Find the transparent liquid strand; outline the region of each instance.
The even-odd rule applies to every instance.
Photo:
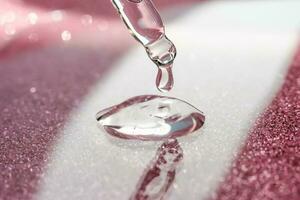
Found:
[[[163,140],[171,138],[175,138],[189,134],[201,128],[205,120],[203,113],[193,106],[186,102],[175,98],[163,96],[149,95],[143,95],[141,96],[133,97],[119,104],[103,110],[99,112],[96,116],[99,126],[112,136],[124,139],[147,140]]]
[[[163,76],[161,79],[157,78],[156,81],[161,80],[167,80],[169,87],[163,87],[167,84],[159,83],[156,84],[158,89],[163,92],[171,90],[173,85],[173,81],[172,68],[173,62],[176,56],[176,49],[173,43],[169,40],[165,34],[165,29],[161,18],[157,10],[151,0],[112,0],[113,4],[118,11],[123,20],[130,32],[144,47],[150,59],[157,65],[158,69],[158,76]],[[159,73],[167,67],[169,68],[168,73]]]
[[[176,139],[169,139],[162,144],[158,149],[155,157],[150,163],[144,172],[139,181],[133,194],[130,199],[132,200],[159,199],[163,199],[170,187],[174,181],[177,170],[183,158],[183,151]]]
[[[156,79],[156,85],[158,89],[162,92],[167,92],[171,90],[173,86],[174,82],[173,75],[171,67],[158,67],[158,71]]]

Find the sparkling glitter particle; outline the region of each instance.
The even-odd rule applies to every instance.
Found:
[[[93,17],[90,15],[83,15],[81,18],[81,23],[86,26],[87,25],[91,25],[93,22]]]
[[[13,23],[15,21],[16,17],[15,13],[12,11],[8,11],[10,12],[5,13],[2,15],[0,15],[0,25],[3,25],[7,23]]]
[[[16,31],[15,27],[11,24],[7,24],[4,26],[4,30],[6,34],[6,35],[11,36],[15,34],[16,32]]]
[[[63,41],[70,41],[72,37],[71,33],[68,31],[66,30],[62,32],[61,37]]]
[[[63,20],[63,12],[59,10],[56,10],[51,12],[51,17],[53,21],[58,22]]]
[[[32,12],[28,14],[28,19],[29,23],[33,25],[37,23],[38,17],[38,15],[36,13]]]
[[[39,39],[39,35],[36,33],[30,33],[28,37],[28,40],[31,42],[37,42]]]
[[[37,91],[35,87],[31,87],[33,88],[30,88],[30,92],[33,93],[35,93]]]

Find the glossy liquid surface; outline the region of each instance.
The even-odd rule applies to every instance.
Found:
[[[113,136],[125,139],[148,140],[160,140],[170,138],[174,138],[189,134],[199,129],[203,125],[205,118],[202,112],[186,102],[175,98],[151,95],[144,95],[131,98],[119,104],[99,112],[96,117],[99,124],[106,132]]]
[[[172,68],[173,62],[176,56],[176,49],[173,43],[166,37],[165,33],[165,29],[161,18],[157,10],[151,0],[112,0],[113,3],[127,27],[130,32],[144,47],[149,57],[157,66],[159,70],[157,75],[156,84],[158,89],[163,92],[171,90],[173,86],[173,81]],[[162,68],[169,68],[167,73],[161,73],[167,71]],[[161,79],[163,82],[159,83]]]

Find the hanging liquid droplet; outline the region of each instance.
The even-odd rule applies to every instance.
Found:
[[[112,0],[113,3],[126,25],[130,32],[144,47],[150,59],[156,64],[159,69],[159,72],[156,81],[157,88],[161,91],[167,91],[171,90],[174,82],[172,72],[172,65],[174,60],[176,56],[176,49],[173,43],[166,37],[165,33],[165,29],[161,18],[157,10],[151,0]],[[161,68],[170,68],[166,71]],[[165,80],[169,80],[167,84],[166,84]],[[163,72],[169,72],[167,73],[161,73]],[[162,83],[159,83],[161,79]]]
[[[177,169],[181,162],[183,158],[183,151],[176,139],[169,139],[162,144],[158,149],[155,157],[149,165],[141,177],[134,193],[130,199],[132,200],[151,199],[163,199],[173,182],[174,182]]]
[[[113,136],[125,139],[150,140],[160,140],[168,138],[174,138],[189,134],[199,129],[203,125],[205,118],[202,112],[186,102],[175,98],[151,95],[144,95],[131,98],[122,103],[99,112],[96,117],[99,124],[108,133]]]
[[[171,67],[158,67],[158,71],[156,81],[156,85],[158,89],[162,92],[167,92],[171,90],[173,86],[174,83],[172,70]]]
[[[158,72],[156,80],[156,85],[159,90],[163,92],[166,92],[171,90],[174,84],[173,71],[172,73],[173,62],[176,56],[176,49],[173,43],[165,36],[158,40],[146,46],[146,50],[150,59],[156,64],[158,68]]]

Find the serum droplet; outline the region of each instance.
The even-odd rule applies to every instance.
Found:
[[[156,64],[158,68],[158,72],[156,80],[156,85],[158,89],[162,92],[166,92],[171,90],[173,87],[174,83],[173,72],[172,73],[173,62],[177,54],[176,49],[173,43],[165,36],[163,36],[163,37],[156,41],[146,46],[146,51],[150,59]]]
[[[96,117],[99,124],[106,132],[113,136],[125,139],[150,140],[160,140],[170,138],[174,138],[189,134],[201,128],[204,122],[205,118],[202,112],[188,103],[184,101],[174,98],[162,96],[148,95],[144,95],[131,98],[115,106],[111,107],[99,112]]]
[[[174,82],[173,75],[172,71],[171,66],[169,67],[158,67],[158,71],[156,79],[156,85],[158,89],[162,92],[166,92],[170,91],[173,87]]]

